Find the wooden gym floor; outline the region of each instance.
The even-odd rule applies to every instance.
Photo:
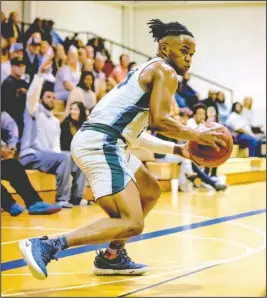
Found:
[[[226,193],[201,192],[190,194],[179,194],[175,196],[170,193],[163,193],[159,203],[147,218],[144,233],[140,236],[134,238],[127,246],[129,254],[133,260],[149,264],[151,268],[149,273],[140,277],[123,276],[111,277],[96,277],[91,272],[91,268],[95,255],[94,250],[105,246],[86,246],[65,250],[58,262],[53,261],[48,265],[49,277],[44,281],[39,281],[33,278],[21,258],[17,241],[24,238],[63,233],[87,224],[105,216],[98,206],[76,207],[72,210],[64,210],[57,214],[49,216],[29,216],[26,212],[16,218],[12,218],[6,213],[2,213],[2,295],[6,297],[16,296],[25,297],[69,296],[100,297],[108,296],[123,297],[159,297],[164,296],[183,297],[190,296],[199,297],[216,296],[231,297],[236,296],[265,297],[266,291],[266,257],[265,253],[266,207],[266,187],[265,182],[259,182],[248,184],[230,186]]]

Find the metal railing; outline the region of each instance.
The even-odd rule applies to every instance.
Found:
[[[120,43],[105,37],[99,35],[93,32],[87,31],[76,31],[65,29],[58,28],[54,28],[54,30],[61,34],[63,38],[70,34],[74,35],[75,34],[86,44],[89,39],[94,37],[103,39],[106,47],[110,54],[112,58],[118,58],[121,53],[126,51],[130,55],[132,60],[135,60],[136,55],[140,58],[145,61],[152,58],[152,57],[144,53],[137,50],[124,45]],[[234,101],[234,90],[226,86],[197,74],[191,72],[190,75],[195,78],[203,82],[205,82],[209,89],[210,88],[216,86],[222,91],[226,91],[229,96],[225,95],[228,97],[231,105]],[[23,34],[26,28],[32,24],[25,22],[21,22],[21,29]]]

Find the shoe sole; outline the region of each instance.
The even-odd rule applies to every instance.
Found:
[[[142,275],[148,272],[149,271],[149,267],[147,267],[136,269],[125,269],[121,270],[105,269],[98,268],[93,265],[92,270],[92,272],[96,275],[102,276],[109,275],[116,275],[127,276],[127,275],[131,276]]]
[[[39,266],[36,262],[32,254],[32,243],[28,240],[21,240],[20,242],[19,240],[19,245],[20,251],[22,255],[24,260],[28,266],[32,274],[36,279],[43,280],[47,278],[47,277],[43,272]]]
[[[51,209],[46,211],[36,212],[29,212],[30,215],[50,215],[56,213],[57,213],[63,209],[61,208],[54,208],[56,209]]]

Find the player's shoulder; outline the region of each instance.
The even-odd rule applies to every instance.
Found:
[[[168,79],[176,81],[178,80],[177,74],[173,68],[165,62],[163,61],[158,61],[154,63],[153,72],[155,77],[161,78]]]

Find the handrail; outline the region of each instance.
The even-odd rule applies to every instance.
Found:
[[[144,57],[148,59],[151,59],[152,57],[144,53],[124,45],[117,42],[104,37],[92,32],[88,31],[75,31],[67,29],[55,28],[54,29],[55,31],[73,34],[86,34],[88,37],[89,35],[100,38],[108,42],[112,45],[115,45],[139,55]],[[191,75],[208,83],[210,83],[216,86],[225,90],[229,91],[231,95],[231,101],[233,104],[234,100],[234,90],[228,87],[211,80],[206,78],[202,76],[191,72],[190,75]],[[25,25],[31,26],[31,23],[25,22],[20,22],[23,30],[24,26]]]

